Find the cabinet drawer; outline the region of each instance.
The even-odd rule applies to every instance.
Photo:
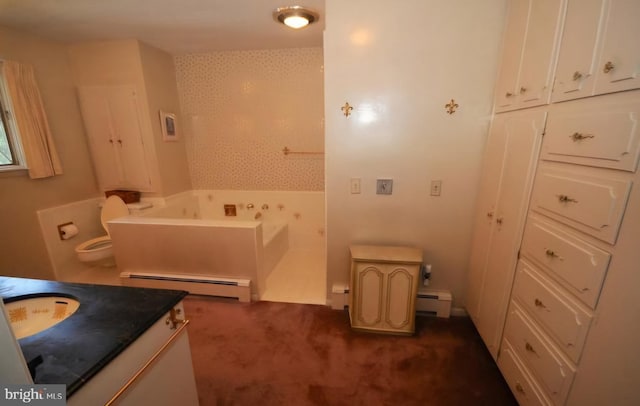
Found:
[[[640,112],[640,103],[636,102],[613,106],[600,104],[597,109],[592,100],[571,103],[570,107],[564,106],[557,111],[552,110],[549,114],[541,155],[544,160],[558,161],[586,165],[624,170],[633,172],[637,169],[638,158],[640,154],[640,129],[637,123]],[[572,111],[581,106],[585,107],[577,111]]]
[[[582,309],[560,290],[554,287],[551,282],[535,271],[532,266],[521,260],[518,265],[513,292],[513,296],[528,312],[534,319],[542,325],[571,359],[576,364],[580,357],[592,318],[591,314]]]
[[[522,364],[522,362],[514,352],[512,347],[506,338],[503,342],[497,363],[502,373],[512,392],[521,406],[528,405],[551,405],[551,403],[546,397]]]
[[[566,287],[577,297],[591,308],[595,309],[610,260],[612,255],[587,243],[579,238],[535,217],[529,217],[523,238],[521,249],[521,254],[537,262],[551,273],[567,283]]]
[[[611,244],[615,243],[631,186],[631,181],[603,177],[599,177],[587,174],[550,169],[542,166],[537,174],[531,203],[532,210],[539,212]]]
[[[505,336],[511,344],[514,351],[536,378],[547,394],[555,404],[564,404],[575,375],[575,368],[569,361],[564,358],[558,349],[553,346],[533,324],[518,305],[512,300],[507,318],[505,329]]]

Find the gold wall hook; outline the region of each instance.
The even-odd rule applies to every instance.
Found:
[[[453,114],[459,106],[455,101],[456,100],[452,99],[451,100],[447,105],[446,103],[445,107],[447,110],[447,114]]]
[[[344,106],[341,107],[341,111],[342,110],[345,117],[349,117],[353,108],[347,101]]]

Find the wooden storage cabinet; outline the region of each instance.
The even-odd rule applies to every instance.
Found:
[[[591,308],[595,310],[611,257],[610,253],[588,243],[574,233],[562,230],[548,221],[543,220],[540,216],[532,215],[529,219],[526,227],[520,252],[558,281],[576,297]]]
[[[144,138],[143,120],[147,119],[143,113],[138,98],[138,93],[135,86],[90,86],[78,88],[81,108],[91,153],[101,191],[121,188],[149,192],[153,191]]]
[[[541,164],[536,179],[531,204],[531,209],[611,244],[615,244],[632,184],[630,180],[598,171],[588,171],[583,168],[571,168],[552,166],[548,164]]]
[[[568,394],[576,372],[576,368],[562,353],[535,325],[517,303],[511,302],[505,328],[504,338],[509,341],[514,351],[522,361],[527,370],[532,374],[554,404],[563,404]]]
[[[422,251],[416,248],[406,247],[394,247],[357,245],[350,247],[351,257],[351,280],[349,314],[353,329],[401,334],[413,334],[415,330],[415,304],[420,277],[420,269],[422,262]]]
[[[567,9],[555,78],[552,100],[555,102],[632,89],[640,87],[640,48],[637,43],[640,36],[640,2],[627,0],[568,0]]]
[[[534,378],[532,377],[520,358],[516,354],[508,339],[505,338],[502,342],[500,357],[498,360],[498,366],[520,406],[527,406],[548,405],[552,404]]]
[[[555,64],[565,6],[565,0],[510,0],[502,53],[501,68],[496,89],[495,111],[501,112],[547,104],[550,98]]]
[[[544,144],[541,153],[542,160],[562,162],[634,172],[637,168],[640,155],[640,127],[637,122],[640,115],[640,99],[632,93],[623,93],[569,102],[553,106],[548,118]]]
[[[476,207],[476,213],[467,289],[467,309],[477,329],[494,358],[497,358],[517,257],[519,243],[524,225],[525,215],[546,118],[546,113],[541,110],[522,112],[512,112],[498,115],[494,119],[485,151],[484,163],[481,181],[481,190]]]

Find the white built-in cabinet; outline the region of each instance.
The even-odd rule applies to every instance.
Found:
[[[497,357],[518,250],[518,242],[522,234],[526,210],[533,181],[533,176],[546,119],[546,113],[538,109],[533,111],[505,113],[496,117],[493,122],[485,150],[485,156],[481,184],[481,192],[478,198],[467,293],[467,309],[477,328],[493,357]]]
[[[631,89],[640,88],[640,23],[640,2],[633,0],[568,0],[567,10],[556,72],[556,81],[552,98],[554,102]]]
[[[78,91],[83,118],[100,190],[121,189],[128,189],[148,192],[153,191],[153,187],[148,162],[148,152],[145,147],[144,134],[144,123],[145,117],[140,100],[140,96],[135,86],[121,85],[117,86],[92,86],[80,87]]]
[[[410,247],[400,247],[355,245],[350,247],[351,261],[351,275],[349,313],[352,328],[359,330],[398,334],[413,334],[415,330],[415,317],[417,292],[420,281],[420,269],[423,257],[421,249]]]
[[[510,0],[501,72],[496,89],[495,114],[487,143],[484,173],[479,196],[470,266],[467,305],[469,313],[520,405],[565,405],[640,404],[640,394],[635,383],[640,382],[640,352],[634,350],[640,340],[640,298],[638,294],[640,253],[637,243],[640,239],[640,125],[640,51],[640,0]],[[533,157],[534,171],[520,176],[520,188],[528,194],[524,203],[509,197],[523,228],[511,234],[510,243],[498,248],[499,224],[505,226],[505,217],[500,212],[505,161],[518,159],[508,147],[508,135],[499,132],[516,115],[546,118],[539,158]],[[529,105],[524,98],[533,87],[524,84],[528,77],[540,77],[549,70],[553,90]],[[538,52],[540,59],[525,57],[529,52]],[[547,11],[546,22],[534,17],[543,15]],[[531,42],[528,37],[543,40]]]
[[[548,103],[553,83],[553,70],[556,60],[558,39],[560,35],[562,18],[564,14],[564,0],[511,0],[509,4],[506,27],[503,42],[503,49],[500,73],[497,81],[495,97],[495,112],[500,112],[542,105]]]

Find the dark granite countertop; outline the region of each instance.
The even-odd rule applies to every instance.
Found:
[[[24,296],[45,296],[53,294],[74,298],[80,302],[78,310],[71,316],[54,326],[35,335],[18,340],[27,363],[41,355],[44,361],[35,369],[35,384],[66,384],[68,397],[111,361],[188,294],[184,291],[70,283],[7,277],[0,277],[0,295],[6,303],[10,302]]]

